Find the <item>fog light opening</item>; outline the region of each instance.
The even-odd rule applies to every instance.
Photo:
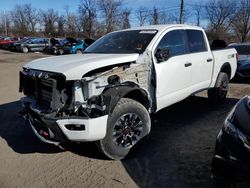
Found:
[[[83,124],[68,124],[64,126],[69,130],[80,131],[86,130],[85,129],[85,125]]]

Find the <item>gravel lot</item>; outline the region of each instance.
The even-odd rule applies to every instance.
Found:
[[[108,160],[100,154],[93,143],[73,144],[67,145],[65,150],[41,142],[35,137],[30,128],[24,125],[24,120],[16,114],[20,109],[19,99],[21,95],[18,91],[19,81],[19,72],[24,64],[31,60],[46,56],[40,53],[30,53],[26,54],[9,52],[0,50],[0,145],[0,187],[98,187],[165,187],[176,188],[213,187],[210,177],[211,163],[217,134],[227,114],[235,103],[242,97],[250,93],[250,86],[247,82],[241,83],[239,82],[230,84],[230,90],[228,98],[224,104],[218,105],[213,105],[209,104],[207,97],[203,94],[189,98],[186,100],[163,110],[153,116],[153,123],[152,132],[141,146],[135,149],[128,158],[122,161],[116,161]]]

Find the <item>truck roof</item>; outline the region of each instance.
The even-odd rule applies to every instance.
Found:
[[[125,30],[150,30],[154,29],[160,31],[166,30],[166,29],[174,27],[180,27],[192,29],[199,29],[200,31],[201,27],[189,25],[183,24],[161,24],[163,25],[159,24],[161,25],[153,25],[145,26],[137,27],[126,29]]]

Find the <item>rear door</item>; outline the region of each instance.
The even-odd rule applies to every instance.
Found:
[[[39,51],[43,51],[45,49],[46,43],[46,39],[43,39],[43,38],[39,40],[38,39],[37,48],[36,50]]]
[[[32,51],[43,51],[45,47],[46,43],[46,42],[44,38],[40,38],[35,40],[34,41],[32,45]]]
[[[191,83],[194,90],[195,91],[197,91],[203,89],[208,88],[211,82],[213,69],[213,56],[211,52],[209,47],[207,46],[208,42],[206,39],[205,34],[202,30],[188,29],[186,29],[189,51],[189,55],[192,65],[192,72]]]

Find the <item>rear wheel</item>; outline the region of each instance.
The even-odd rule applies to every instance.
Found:
[[[63,55],[64,52],[63,49],[59,49],[58,52],[59,55]]]
[[[81,51],[80,49],[76,51],[76,54],[82,54],[82,49]]]
[[[23,53],[27,53],[29,51],[27,47],[23,47],[22,50]]]
[[[219,74],[214,88],[208,90],[208,98],[213,102],[221,102],[225,100],[229,87],[229,78],[228,74],[224,73],[225,72],[220,72]]]
[[[149,114],[145,107],[137,101],[130,99],[126,98],[122,98],[117,104],[113,111],[109,116],[107,124],[107,132],[105,138],[97,142],[97,145],[101,152],[102,152],[109,158],[118,160],[124,158],[129,152],[132,147],[140,140],[150,132],[151,123]]]

